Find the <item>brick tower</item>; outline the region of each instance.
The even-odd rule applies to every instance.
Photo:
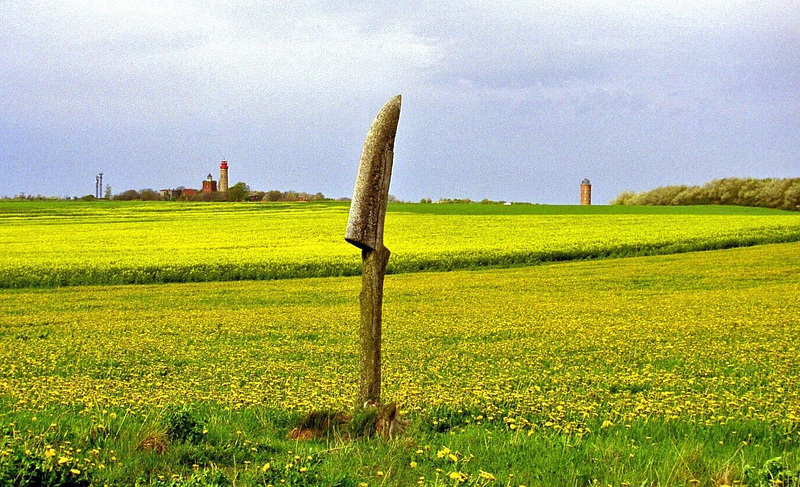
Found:
[[[213,176],[209,173],[205,181],[203,181],[202,186],[201,193],[211,193],[217,191],[217,182],[213,180]]]
[[[591,205],[591,184],[588,179],[584,179],[581,183],[580,190],[580,205]]]

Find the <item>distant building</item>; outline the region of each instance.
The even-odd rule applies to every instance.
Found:
[[[180,198],[185,190],[179,189],[163,189],[159,191],[163,200],[175,200]]]
[[[213,178],[211,174],[209,173],[205,181],[203,181],[202,186],[201,193],[211,193],[217,191],[217,182]]]
[[[580,205],[591,205],[591,184],[589,179],[584,179],[581,183],[580,190]]]
[[[165,200],[190,199],[198,194],[208,194],[220,192],[227,193],[228,189],[228,165],[226,160],[223,160],[220,166],[220,176],[219,187],[210,172],[204,181],[203,180],[201,190],[180,187],[176,189],[164,189],[160,190],[161,197]]]

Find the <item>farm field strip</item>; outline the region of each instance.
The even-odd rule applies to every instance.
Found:
[[[677,255],[566,263],[552,266],[387,276],[384,324],[384,395],[390,400],[398,400],[408,414],[429,412],[440,406],[460,407],[508,422],[521,429],[542,428],[569,434],[585,434],[590,425],[618,425],[652,419],[707,425],[741,421],[766,422],[797,436],[800,414],[800,242]],[[178,401],[219,403],[234,409],[261,406],[293,411],[349,408],[355,393],[359,278],[316,278],[297,280],[3,290],[0,295],[0,395],[11,410],[38,410],[52,406],[78,406],[146,411]]]
[[[343,239],[348,210],[347,204],[180,204],[160,203],[72,205],[67,204],[0,204],[0,288],[247,280],[358,275],[361,269],[358,254]],[[400,205],[390,206],[386,224],[386,243],[393,253],[388,273],[401,273],[424,270],[447,270],[488,266],[505,267],[551,261],[620,256],[661,254],[800,240],[800,214],[744,208],[682,209],[610,207],[539,207],[532,205]]]

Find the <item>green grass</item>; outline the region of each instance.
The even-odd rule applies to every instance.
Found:
[[[576,205],[545,205],[522,203],[515,203],[511,205],[471,203],[467,204],[445,204],[391,203],[387,210],[391,212],[403,212],[445,215],[449,214],[462,215],[635,215],[639,214],[652,215],[766,215],[787,214],[782,210],[752,207],[713,205],[679,206],[645,206],[599,205],[584,206]]]
[[[326,485],[333,486],[384,485],[459,485],[462,478],[464,485],[517,485],[538,486],[565,485],[695,485],[708,486],[748,482],[752,486],[771,486],[770,466],[772,475],[783,472],[786,485],[793,485],[800,462],[797,444],[761,423],[739,423],[709,427],[657,420],[603,428],[585,437],[566,436],[547,431],[515,432],[500,424],[469,420],[440,433],[432,427],[432,417],[416,416],[404,437],[392,440],[327,438],[300,442],[288,439],[286,433],[299,418],[261,407],[233,412],[212,404],[199,404],[185,410],[205,431],[199,441],[174,440],[167,443],[164,453],[142,450],[141,441],[166,428],[165,413],[154,412],[150,417],[121,414],[110,420],[111,411],[53,408],[34,416],[15,415],[13,427],[5,430],[18,438],[3,445],[9,455],[0,460],[0,473],[10,459],[21,465],[32,459],[70,479],[87,481],[97,485]],[[45,452],[51,448],[58,453],[47,459]],[[99,423],[109,428],[98,433]],[[70,458],[59,465],[59,458]]]

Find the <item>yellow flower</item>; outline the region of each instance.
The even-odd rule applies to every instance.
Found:
[[[82,472],[78,469],[73,468],[73,469],[70,470],[71,473],[75,475],[78,475]]]
[[[52,448],[50,448],[46,450],[44,455],[45,455],[46,458],[50,458],[54,456],[55,456],[56,453],[54,449]]]
[[[270,470],[271,466],[269,462],[268,462],[261,468],[262,472],[266,472],[266,471]]]
[[[449,474],[449,478],[458,482],[458,483],[462,483],[466,481],[468,478],[468,476],[462,472],[458,472],[454,471]]]
[[[413,461],[410,462],[410,467],[412,468],[416,468],[417,466],[417,462]]]
[[[479,473],[480,478],[489,481],[494,481],[496,480],[495,476],[490,473],[480,470]]]

